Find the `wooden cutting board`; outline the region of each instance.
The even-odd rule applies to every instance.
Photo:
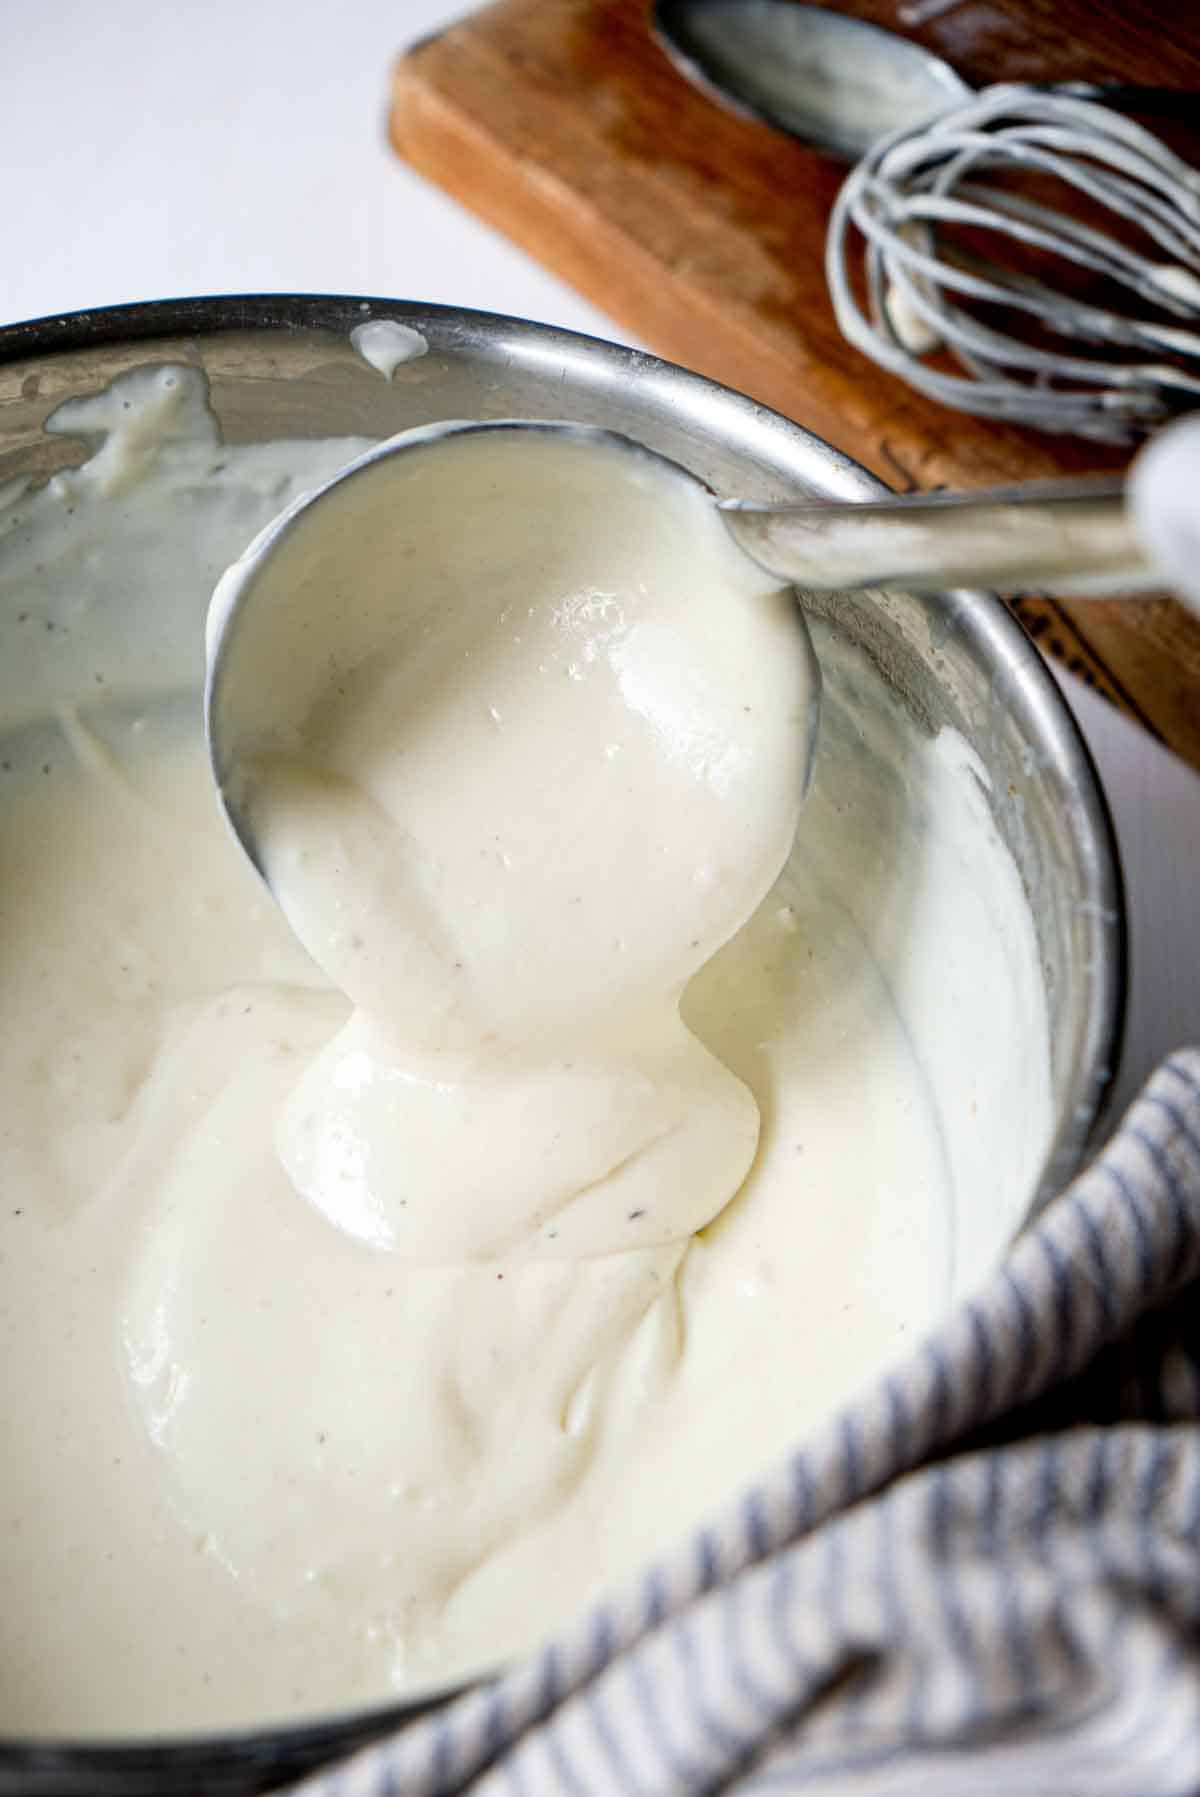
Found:
[[[658,353],[744,391],[788,415],[853,455],[898,489],[962,486],[1121,465],[1121,453],[971,419],[927,401],[845,344],[834,322],[821,270],[825,222],[844,169],[776,131],[734,115],[696,91],[669,63],[647,30],[644,0],[501,0],[402,55],[394,72],[391,141],[408,161],[538,258]],[[976,84],[999,79],[1118,78],[1200,91],[1200,6],[1145,0],[963,0],[951,11],[912,33]],[[1200,769],[1200,624],[1173,601],[1062,601],[1025,597],[1013,603],[1018,616],[1041,645]],[[837,0],[840,9],[896,26],[895,0]],[[1200,156],[1200,97],[1193,152]]]

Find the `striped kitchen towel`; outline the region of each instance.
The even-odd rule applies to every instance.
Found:
[[[501,1797],[655,1797],[716,1791],[951,1797],[1200,1794],[1200,1050],[1180,1051],[1158,1071],[1101,1157],[1021,1237],[994,1278],[909,1359],[676,1554],[604,1604],[530,1662],[294,1789],[308,1797]]]

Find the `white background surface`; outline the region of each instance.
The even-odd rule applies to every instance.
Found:
[[[5,251],[0,266],[0,323],[101,304],[222,291],[336,291],[476,305],[610,336],[621,335],[601,314],[407,170],[385,146],[388,70],[396,52],[464,10],[443,0],[353,0],[345,7],[299,0],[0,0],[0,166],[5,172]],[[1200,780],[1073,682],[1068,693],[1098,761],[1116,818],[1126,867],[1132,928],[1133,988],[1121,1094],[1126,1097],[1158,1055],[1200,1032]]]

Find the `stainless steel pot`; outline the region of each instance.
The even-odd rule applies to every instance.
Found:
[[[41,429],[48,414],[67,398],[99,390],[123,370],[149,362],[184,362],[202,367],[227,441],[342,435],[384,436],[412,425],[445,418],[565,417],[627,432],[688,467],[718,492],[766,502],[810,495],[852,498],[880,491],[872,477],[829,445],[750,400],[644,354],[526,322],[454,309],[347,297],[270,296],[169,301],[70,315],[0,329],[0,480],[47,475],[84,454],[84,446]],[[1056,685],[1004,606],[988,594],[957,592],[933,598],[862,593],[828,597],[809,607],[862,647],[924,727],[953,726],[972,744],[988,771],[995,819],[1022,875],[1034,915],[1049,1006],[1056,1135],[1030,1213],[1067,1179],[1084,1153],[1117,1059],[1125,988],[1124,909],[1113,834],[1093,765]],[[249,1735],[124,1744],[0,1742],[0,1795],[247,1792],[268,1789],[432,1706],[401,1705]],[[367,319],[392,318],[421,332],[430,348],[389,383],[364,364],[349,342],[349,331]]]

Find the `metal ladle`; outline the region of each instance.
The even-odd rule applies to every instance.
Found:
[[[1128,520],[1120,481],[1104,478],[976,492],[883,498],[866,502],[817,502],[765,506],[713,499],[730,534],[746,554],[780,580],[814,592],[865,586],[932,592],[960,584],[1072,592],[1123,591],[1162,585],[1143,556]],[[240,778],[248,748],[291,721],[270,716],[284,658],[304,654],[304,644],[286,638],[285,623],[299,564],[292,535],[318,511],[333,507],[364,471],[399,465],[416,452],[427,457],[466,434],[540,434],[593,441],[645,459],[707,494],[709,490],[683,467],[618,433],[572,423],[500,421],[438,424],[416,428],[376,446],[269,524],[218,583],[208,612],[205,722],[210,758],[221,802],[243,847],[257,866],[256,848],[243,809]],[[390,481],[374,478],[369,489],[371,507],[391,507]],[[445,456],[447,480],[460,480],[453,455]],[[325,521],[336,541],[336,510]],[[313,691],[319,690],[323,668],[313,671]],[[336,587],[336,565],[323,572]],[[816,698],[809,736],[816,735]]]

